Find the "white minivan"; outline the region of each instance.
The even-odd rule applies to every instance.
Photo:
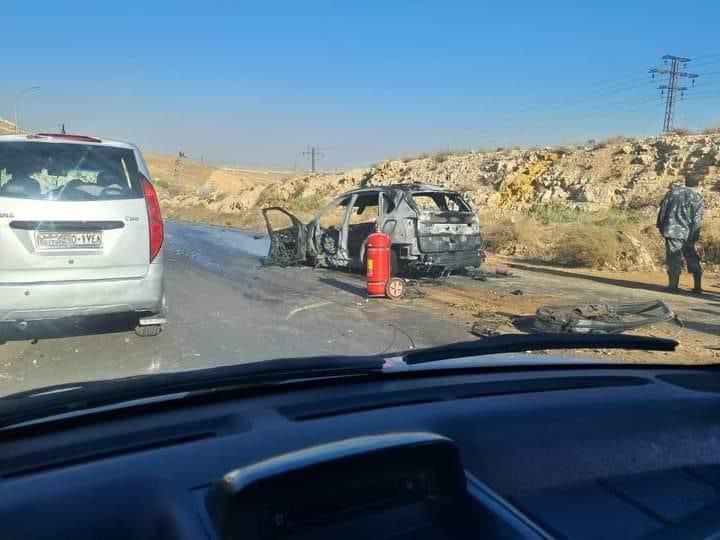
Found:
[[[165,320],[165,298],[163,274],[163,252],[164,228],[158,200],[148,169],[138,148],[131,144],[78,135],[54,134],[0,136],[0,322],[15,324],[21,331],[32,321],[71,317],[125,313],[137,316],[136,333],[141,336],[158,335]]]

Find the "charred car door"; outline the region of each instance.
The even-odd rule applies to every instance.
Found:
[[[360,269],[364,268],[364,263],[363,259],[365,254],[367,239],[369,235],[378,229],[380,214],[380,206],[379,191],[375,190],[356,194],[353,199],[347,221],[347,248],[353,267]]]
[[[307,242],[307,227],[296,217],[285,209],[278,207],[262,209],[270,240],[269,254],[265,260],[269,263],[283,266],[307,262],[308,257]]]
[[[346,195],[336,199],[318,212],[307,226],[308,236],[308,253],[314,258],[316,263],[331,267],[347,267],[350,262],[348,250],[348,230],[347,223],[354,196]]]

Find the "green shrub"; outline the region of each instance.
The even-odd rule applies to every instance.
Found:
[[[452,153],[449,151],[442,151],[440,152],[435,152],[432,156],[433,160],[437,163],[441,163],[445,162]]]
[[[684,128],[674,128],[669,132],[676,135],[678,135],[683,136],[692,134],[692,131],[688,129]]]
[[[322,206],[324,199],[319,195],[316,194],[308,196],[297,196],[290,198],[287,202],[287,206],[291,209],[306,211],[313,211],[320,208]]]
[[[610,209],[599,215],[592,218],[592,223],[599,226],[604,227],[621,228],[629,224],[636,224],[641,222],[643,217],[641,213],[628,210]]]
[[[533,205],[524,211],[525,215],[533,218],[542,224],[547,225],[553,223],[565,223],[577,221],[580,213],[578,209],[574,208],[558,203],[539,203]]]
[[[569,154],[573,152],[573,148],[570,146],[564,146],[560,145],[562,146],[555,146],[552,150],[556,155],[561,157]]]

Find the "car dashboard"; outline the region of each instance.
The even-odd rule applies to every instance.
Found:
[[[298,538],[584,538],[706,538],[720,531],[720,372],[714,368],[554,366],[406,373],[319,383],[308,381],[250,391],[206,394],[69,416],[0,431],[0,513],[4,538],[148,538],[163,539]]]

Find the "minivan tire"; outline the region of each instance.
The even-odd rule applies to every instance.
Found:
[[[144,325],[146,326],[137,325],[135,328],[135,334],[140,337],[153,337],[159,335],[162,331],[162,325]]]

